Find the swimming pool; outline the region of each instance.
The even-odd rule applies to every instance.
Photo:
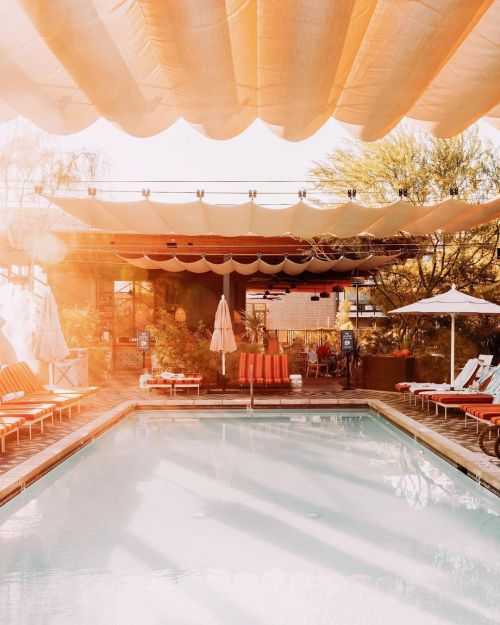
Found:
[[[129,417],[0,508],[0,623],[59,625],[318,625],[467,624],[500,623],[498,604],[500,584],[500,499],[373,413],[366,411],[312,411],[259,413],[252,420],[239,413],[207,413],[210,418],[198,419],[199,413],[179,413],[139,412]]]

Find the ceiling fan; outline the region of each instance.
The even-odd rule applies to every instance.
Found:
[[[281,299],[280,295],[284,295],[285,294],[281,292],[277,293],[257,293],[253,292],[255,293],[247,293],[247,299],[258,299],[277,300],[281,300]]]

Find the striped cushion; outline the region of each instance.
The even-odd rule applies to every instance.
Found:
[[[468,403],[489,403],[493,401],[493,396],[480,393],[474,394],[459,393],[453,394],[454,393],[442,394],[437,393],[430,396],[431,401],[446,404],[459,404],[467,402]]]
[[[250,381],[250,376],[251,368],[253,365],[253,381],[257,384],[264,384],[264,354],[244,353],[240,353],[238,373],[238,380],[240,384],[248,384]]]
[[[146,384],[155,385],[161,384],[164,385],[172,385],[174,379],[170,378],[154,377],[156,378],[151,378],[147,380],[146,379]]]
[[[406,391],[410,388],[411,384],[412,383],[407,383],[401,382],[403,383],[398,383],[395,385],[395,389],[400,392],[402,392]]]
[[[460,406],[460,409],[478,418],[488,420],[495,416],[500,416],[500,405],[486,405],[482,404],[476,405],[472,404],[472,405],[465,404]]]
[[[52,404],[41,404],[31,405],[29,404],[13,405],[4,404],[0,406],[0,416],[13,417],[21,417],[27,419],[33,419],[38,417],[51,415],[54,407]]]
[[[175,385],[176,386],[188,385],[197,384],[201,384],[201,383],[203,379],[203,375],[199,374],[198,375],[186,376],[183,378],[178,378],[173,380]]]
[[[96,386],[90,386],[88,387],[74,387],[68,388],[54,387],[50,387],[50,391],[59,394],[78,394],[84,397],[88,397],[96,393],[100,388]],[[44,386],[43,390],[47,393],[47,388],[46,390]]]
[[[500,416],[496,416],[491,418],[491,424],[496,426],[500,426]]]
[[[240,384],[248,384],[250,381],[250,369],[253,364],[253,377],[254,383],[259,384],[271,385],[276,384],[286,384],[290,383],[290,379],[288,361],[288,355],[266,354],[240,353],[238,373],[238,380]]]
[[[18,428],[24,422],[24,418],[18,417],[4,417],[0,416],[0,428],[3,430],[0,435],[3,435],[9,432]]]
[[[265,384],[284,384],[290,382],[288,362],[288,355],[268,354],[265,355],[264,368]]]
[[[246,353],[244,352],[239,354],[238,376],[238,380],[240,384],[244,384],[249,383],[250,364],[253,364],[255,354],[251,353]]]
[[[46,394],[39,394],[12,400],[1,406],[21,404],[40,404],[45,403],[54,405],[58,408],[65,408],[76,403],[81,396],[76,395],[72,396],[54,395],[48,393]]]

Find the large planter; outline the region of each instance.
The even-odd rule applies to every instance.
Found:
[[[390,356],[368,355],[363,357],[362,366],[362,375],[361,388],[380,390],[394,391],[396,383],[404,381],[411,381],[415,380],[416,361],[415,357],[401,358]]]

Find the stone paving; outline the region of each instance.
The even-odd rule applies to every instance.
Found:
[[[255,393],[255,398],[276,399],[287,397],[319,400],[324,399],[379,399],[471,451],[479,451],[476,430],[476,422],[469,422],[467,428],[464,427],[464,420],[461,413],[450,411],[446,422],[442,414],[437,417],[431,412],[423,411],[404,402],[401,394],[395,392],[377,391],[359,389],[347,391],[343,390],[338,379],[328,378],[308,379],[302,390],[288,394],[281,391],[277,393]],[[6,452],[0,455],[0,475],[92,420],[104,412],[127,400],[142,400],[147,403],[146,392],[137,388],[137,375],[129,373],[116,374],[108,387],[103,388],[99,391],[95,405],[82,410],[81,414],[70,419],[64,418],[61,424],[56,418],[54,426],[47,425],[43,435],[37,427],[33,428],[33,439],[29,440],[27,431],[22,430],[20,443],[18,446],[14,435],[7,439]],[[211,393],[206,395],[202,390],[201,397],[205,399],[226,399],[237,398],[244,399],[247,395],[240,393],[228,392],[224,394]],[[152,390],[148,396],[152,399],[170,398],[168,394],[164,395],[162,390]],[[177,399],[185,398],[186,393],[179,391]],[[188,398],[197,398],[192,390]],[[500,466],[500,461],[490,460]]]

